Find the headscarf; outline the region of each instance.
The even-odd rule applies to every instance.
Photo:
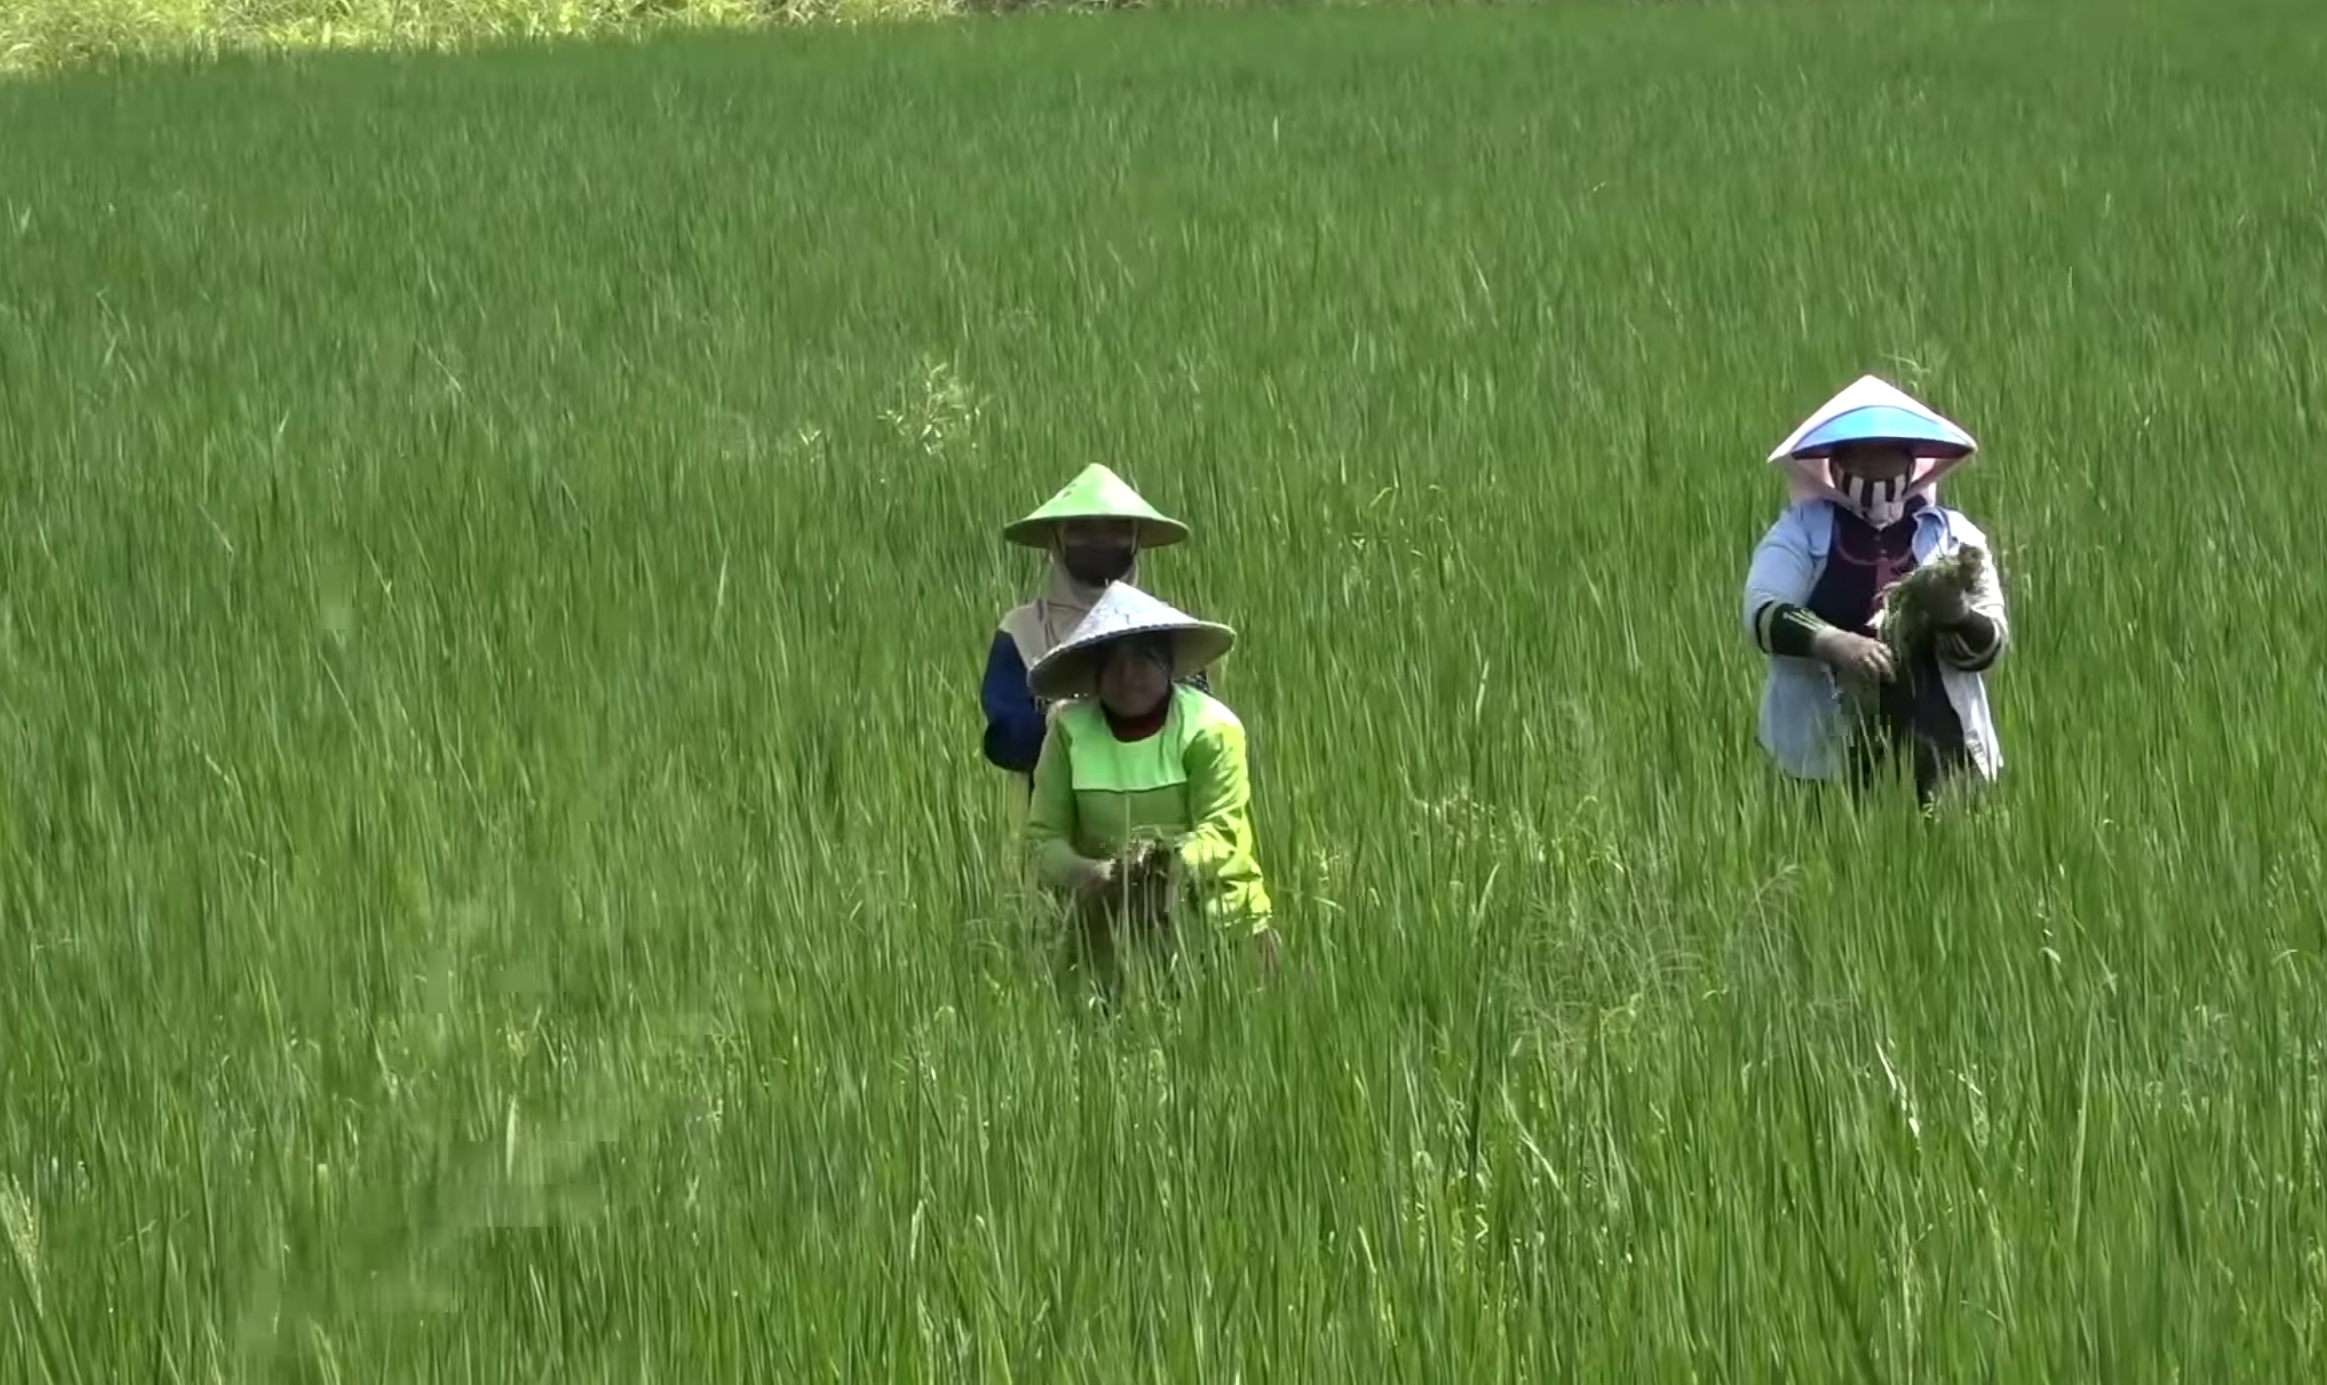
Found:
[[[1054,547],[1043,584],[1031,600],[1007,612],[998,628],[1012,639],[1025,666],[1031,669],[1042,657],[1068,637],[1085,618],[1106,589],[1106,584],[1091,585],[1080,582],[1068,571]],[[1138,557],[1135,551],[1130,569],[1122,580],[1136,585]]]
[[[1905,478],[1883,481],[1865,480],[1855,485],[1839,481],[1828,458],[1799,458],[1786,460],[1790,504],[1816,499],[1832,502],[1883,528],[1915,507],[1937,504],[1939,480],[1969,459],[1968,455],[1942,458],[1916,456],[1913,469]]]

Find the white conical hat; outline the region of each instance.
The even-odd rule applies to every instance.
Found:
[[[1028,672],[1028,686],[1036,697],[1052,700],[1088,695],[1095,690],[1099,655],[1106,645],[1123,638],[1148,633],[1167,633],[1173,636],[1173,677],[1180,680],[1205,669],[1232,650],[1236,637],[1230,627],[1197,619],[1119,580],[1108,586],[1070,635],[1040,658]]]
[[[1823,460],[1840,444],[1857,441],[1893,441],[1910,445],[1919,459],[1959,460],[1975,451],[1978,444],[1964,429],[1881,378],[1870,374],[1862,376],[1819,408],[1772,451],[1768,459],[1773,464],[1791,460]]]

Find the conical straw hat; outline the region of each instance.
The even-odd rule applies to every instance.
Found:
[[[1109,468],[1093,463],[1034,512],[1004,528],[1003,537],[1011,543],[1038,548],[1048,547],[1054,527],[1063,520],[1091,518],[1132,520],[1138,525],[1138,545],[1143,549],[1163,548],[1185,541],[1189,535],[1185,525],[1160,513]]]
[[[1842,444],[1863,441],[1886,441],[1909,445],[1920,459],[1960,460],[1976,450],[1977,444],[1967,431],[1879,377],[1865,374],[1818,409],[1771,452],[1768,461],[1774,464],[1792,460],[1823,460]]]
[[[1237,636],[1225,625],[1199,620],[1121,581],[1111,583],[1069,636],[1038,660],[1027,675],[1032,694],[1050,701],[1089,695],[1095,691],[1097,674],[1106,645],[1127,637],[1151,633],[1172,634],[1174,680],[1183,679],[1209,667],[1232,650]]]

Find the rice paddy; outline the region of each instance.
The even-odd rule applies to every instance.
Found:
[[[1770,4],[1084,16],[483,51],[153,63],[0,84],[0,747],[0,1381],[1430,1380],[2315,1380],[2327,1366],[2322,930],[2327,585],[2309,531],[2327,496],[2325,39],[2299,0]],[[1261,853],[1293,972],[1265,992],[1236,974],[1096,1022],[1050,991],[1011,839],[1017,797],[978,754],[977,673],[996,620],[1038,576],[997,531],[1096,459],[1195,531],[1141,574],[1156,594],[1240,633],[1213,686],[1251,729]],[[1760,663],[1739,623],[1738,583],[1784,488],[1762,457],[1806,412],[1873,370],[1965,423],[1983,450],[1946,490],[1996,541],[2017,643],[1993,677],[2006,781],[1982,809],[1922,822],[1910,798],[1841,813],[1774,779],[1752,740]]]

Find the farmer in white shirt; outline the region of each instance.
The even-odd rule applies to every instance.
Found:
[[[1781,771],[1800,780],[1845,780],[1864,788],[1895,755],[1910,760],[1919,800],[1928,807],[1950,779],[1967,770],[1981,782],[1994,780],[2003,765],[1983,678],[2010,644],[2005,605],[1986,537],[1968,518],[1938,502],[1937,482],[1977,450],[1968,432],[1871,374],[1858,380],[1809,417],[1767,459],[1788,472],[1792,501],[1757,545],[1744,586],[1743,623],[1770,663],[1759,710],[1759,740]],[[1884,596],[1907,574],[1958,552],[1975,547],[1985,559],[1964,591],[1936,586],[1928,611],[1936,634],[1900,660],[1880,637]]]

